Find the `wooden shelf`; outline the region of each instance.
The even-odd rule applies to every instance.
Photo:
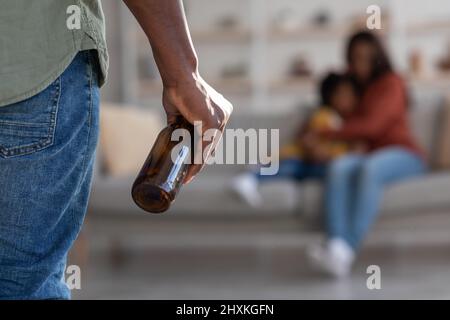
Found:
[[[324,40],[329,41],[333,39],[340,41],[344,38],[348,36],[353,32],[357,30],[350,25],[336,25],[334,26],[326,26],[322,27],[314,26],[309,26],[296,29],[292,30],[281,30],[276,28],[272,28],[268,30],[268,34],[269,40],[296,40],[300,39],[305,40],[314,40],[312,41]],[[388,29],[384,29],[376,31],[379,35],[383,36],[387,34]]]
[[[287,78],[275,80],[271,83],[269,87],[270,91],[283,93],[297,91],[300,93],[306,91],[310,92],[316,89],[317,82],[314,77],[285,77]]]
[[[430,87],[438,89],[443,89],[447,90],[450,86],[450,71],[448,72],[440,72],[434,75],[421,77],[409,76],[405,77],[410,84],[414,86],[426,87]]]
[[[245,94],[250,95],[253,89],[251,80],[245,77],[238,77],[234,78],[224,78],[210,81],[211,85],[220,92],[226,93],[239,94]]]
[[[441,20],[415,24],[411,24],[407,26],[406,31],[408,36],[423,35],[427,35],[431,33],[437,33],[435,32],[446,34],[450,34],[450,18],[449,16],[449,20]]]
[[[231,29],[227,30],[227,29],[222,30],[218,29],[214,30],[196,31],[192,31],[192,37],[194,42],[211,42],[217,45],[217,42],[236,43],[249,43],[251,39],[251,33],[249,30],[237,29]]]
[[[304,27],[291,30],[284,30],[273,27],[268,29],[269,40],[290,40],[302,38],[311,38],[315,40],[320,39],[324,39],[328,40],[331,38],[339,38],[347,35],[348,28],[345,28],[341,26],[336,27],[330,26],[319,27],[315,26],[311,26],[307,27]]]

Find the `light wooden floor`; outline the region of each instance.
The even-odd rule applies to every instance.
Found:
[[[450,299],[450,216],[441,221],[421,218],[384,222],[377,226],[360,255],[351,278],[337,281],[324,277],[308,267],[304,257],[305,246],[319,237],[292,221],[264,221],[254,222],[233,220],[228,222],[174,221],[167,223],[160,219],[154,220],[102,218],[90,218],[85,232],[90,244],[89,260],[82,267],[82,289],[73,293],[73,299],[395,299]],[[366,267],[373,264],[381,267],[381,290],[369,290],[366,286]]]

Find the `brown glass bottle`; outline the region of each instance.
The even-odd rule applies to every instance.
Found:
[[[182,185],[184,179],[192,161],[193,153],[192,149],[193,145],[194,130],[192,125],[180,116],[175,123],[169,125],[160,132],[147,158],[132,187],[132,198],[137,205],[144,210],[151,213],[161,213],[167,210],[174,200]]]

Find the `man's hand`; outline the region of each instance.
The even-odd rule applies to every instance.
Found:
[[[201,160],[202,164],[192,165],[185,179],[185,183],[189,182],[201,169],[204,163],[219,141],[223,131],[232,111],[232,104],[207,84],[201,77],[198,71],[198,59],[191,39],[184,12],[182,0],[123,0],[136,18],[146,34],[152,47],[154,57],[163,82],[163,105],[167,114],[167,119],[169,123],[173,121],[175,115],[180,114],[193,125],[195,121],[202,121],[202,134],[209,129],[217,129],[217,133],[211,141],[199,141],[203,146],[203,154],[195,155],[197,161]],[[201,147],[196,149],[200,151]]]
[[[168,123],[175,121],[176,116],[181,114],[184,118],[192,124],[199,120],[202,128],[196,127],[199,137],[204,137],[204,133],[208,130],[215,133],[213,138],[210,137],[197,141],[196,153],[194,157],[196,164],[192,165],[189,170],[184,181],[186,183],[190,182],[193,178],[202,168],[206,160],[218,144],[233,109],[232,104],[220,94],[206,83],[199,75],[194,75],[193,80],[185,83],[180,83],[176,88],[168,87],[164,87],[163,96],[163,103],[167,116]]]

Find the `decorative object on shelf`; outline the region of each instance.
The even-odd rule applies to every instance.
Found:
[[[450,42],[448,45],[447,51],[443,57],[438,60],[437,66],[440,71],[448,73],[449,71],[450,73]]]
[[[241,23],[238,18],[232,15],[227,15],[218,19],[216,23],[216,28],[220,31],[232,31],[241,30],[242,28]]]
[[[300,28],[301,22],[296,13],[290,8],[285,8],[281,10],[274,16],[272,24],[273,29],[278,31],[285,32],[287,33],[292,32]]]
[[[291,64],[289,68],[289,75],[290,77],[299,78],[311,77],[312,73],[311,69],[310,68],[309,63],[303,54],[299,54],[293,58]]]
[[[423,77],[425,72],[423,55],[421,51],[417,49],[412,50],[412,51],[409,56],[409,71],[411,75],[412,76],[418,78]]]
[[[313,25],[313,26],[322,28],[326,27],[330,27],[329,26],[332,20],[332,18],[331,13],[324,9],[321,9],[314,14],[311,21]]]
[[[367,27],[367,14],[357,14],[351,16],[346,20],[349,21],[350,29],[350,31],[363,30],[368,30]],[[376,30],[370,30],[370,31],[381,34],[389,30],[390,22],[390,17],[389,10],[386,10],[388,9],[382,7],[381,10],[381,21],[382,21],[380,30],[374,29]]]
[[[258,104],[261,100],[267,100],[267,110],[274,103],[287,110],[292,107],[292,101],[311,102],[316,96],[316,72],[345,63],[341,57],[348,37],[355,31],[366,30],[367,16],[364,3],[354,0],[346,1],[347,5],[336,7],[331,0],[323,0],[321,4],[311,5],[298,1],[273,1],[251,0],[255,5],[249,5],[247,1],[221,1],[221,8],[216,8],[218,2],[207,0],[186,0],[192,36],[201,57],[202,66],[208,66],[204,76],[218,90],[250,105],[256,109],[266,107]],[[420,90],[432,88],[443,92],[449,85],[450,77],[449,61],[445,57],[445,42],[450,33],[450,20],[445,18],[445,11],[434,8],[433,12],[425,12],[419,17],[405,17],[401,6],[390,4],[391,0],[382,5],[382,29],[379,33],[396,60],[405,62],[408,79],[414,87]],[[147,59],[139,57],[149,55],[147,38],[132,19],[127,19],[117,25],[122,44],[135,43],[139,48],[120,56],[122,66],[138,67],[127,75],[127,81],[121,81],[130,100],[144,104],[159,103],[162,86],[158,72],[153,73],[152,66]],[[212,11],[213,16],[205,20],[204,13]],[[428,6],[424,3],[416,6],[418,11]],[[399,43],[407,43],[407,50],[403,47]],[[412,48],[417,48],[420,52],[412,52]],[[275,58],[280,63],[272,63]],[[300,52],[301,58],[295,57]],[[253,60],[260,53],[259,59]],[[140,77],[136,82],[135,75]]]

